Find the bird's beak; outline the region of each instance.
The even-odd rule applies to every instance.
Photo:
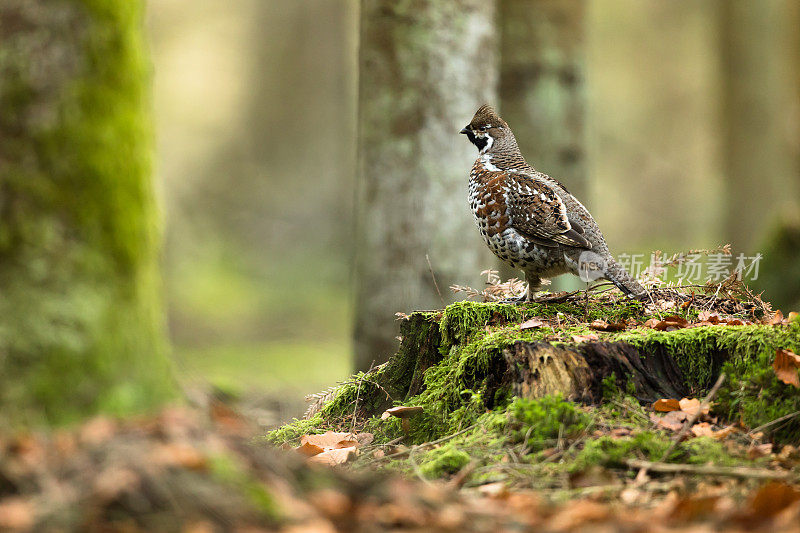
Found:
[[[462,134],[466,134],[470,133],[469,126],[462,128],[459,133]]]

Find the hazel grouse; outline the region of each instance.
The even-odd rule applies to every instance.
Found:
[[[469,181],[469,202],[477,224],[484,239],[494,254],[512,267],[524,271],[528,285],[526,299],[531,300],[544,279],[567,273],[579,275],[585,282],[601,278],[609,280],[627,295],[637,298],[645,297],[647,293],[615,260],[610,253],[600,229],[588,211],[560,182],[536,170],[526,162],[518,147],[515,137],[508,125],[489,105],[482,105],[470,123],[460,131],[479,149],[479,155],[472,168]]]

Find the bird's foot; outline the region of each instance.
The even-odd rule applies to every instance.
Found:
[[[521,296],[508,298],[499,301],[498,303],[507,304],[520,304],[528,302],[528,294],[522,294]]]

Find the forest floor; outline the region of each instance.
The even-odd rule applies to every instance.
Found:
[[[122,421],[98,417],[75,429],[46,435],[27,434],[0,438],[0,531],[183,531],[197,533],[220,531],[353,532],[389,531],[520,531],[532,528],[541,531],[795,531],[800,529],[800,491],[797,487],[798,458],[795,448],[756,445],[759,468],[742,467],[721,473],[697,469],[674,473],[654,471],[634,477],[617,468],[594,468],[563,478],[563,490],[520,489],[499,481],[466,488],[465,483],[474,465],[440,479],[371,468],[357,462],[333,467],[311,463],[295,451],[270,448],[252,439],[253,426],[227,405],[213,401],[207,411],[173,408],[153,417]],[[376,446],[362,441],[360,455],[374,459],[387,452],[398,453],[398,445]],[[611,439],[624,439],[628,433],[622,428],[602,428]],[[557,444],[547,452],[551,458],[558,455]]]
[[[257,410],[226,395],[192,397],[193,407],[172,407],[154,416],[122,420],[95,418],[73,429],[0,436],[0,532],[4,530],[369,532],[374,531],[713,531],[800,531],[800,380],[800,322],[794,314],[785,318],[754,298],[736,298],[720,290],[656,299],[651,310],[608,294],[570,297],[523,305],[460,303],[443,310],[400,316],[403,343],[390,363],[357,375],[316,398],[311,413],[264,436]],[[579,401],[557,393],[538,395],[519,383],[500,380],[525,362],[508,359],[522,346],[549,350],[540,360],[583,357],[601,348],[627,346],[673,358],[687,380],[685,396],[642,399],[644,382],[610,373],[592,384]]]

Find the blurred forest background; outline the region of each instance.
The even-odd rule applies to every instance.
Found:
[[[352,370],[354,292],[361,281],[353,271],[357,161],[359,6],[358,1],[160,0],[148,3],[157,133],[157,180],[166,223],[164,270],[171,335],[180,372],[199,383],[209,380],[224,390],[270,389],[297,398],[341,380]],[[672,252],[732,242],[734,253],[763,253],[762,276],[776,270],[766,296],[787,307],[798,301],[798,207],[800,192],[800,9],[793,0],[731,1],[590,0],[585,2],[554,2],[572,10],[572,42],[556,44],[577,65],[579,126],[576,130],[579,167],[575,178],[564,177],[555,163],[537,157],[537,146],[523,147],[533,165],[564,180],[590,208],[615,253]],[[466,201],[466,180],[474,155],[458,132],[481,102],[469,95],[459,109],[464,111],[436,149],[459,154],[454,171],[463,175],[464,193],[449,205],[464,206],[450,215],[472,224]],[[499,83],[506,99],[495,102],[517,133],[542,120],[535,106],[514,103],[507,86],[513,79],[500,75],[481,94],[496,95]],[[503,65],[526,40],[509,41],[498,34],[495,47],[481,50],[487,65]],[[493,16],[510,18],[519,6],[554,4],[547,2],[500,2]],[[461,285],[481,286],[480,269],[496,266],[487,255]],[[431,303],[398,301],[395,312]],[[481,245],[475,229],[462,240]],[[543,61],[560,61],[543,50]],[[454,86],[445,89],[457,95],[464,87]],[[385,272],[384,283],[391,284],[393,272]]]

